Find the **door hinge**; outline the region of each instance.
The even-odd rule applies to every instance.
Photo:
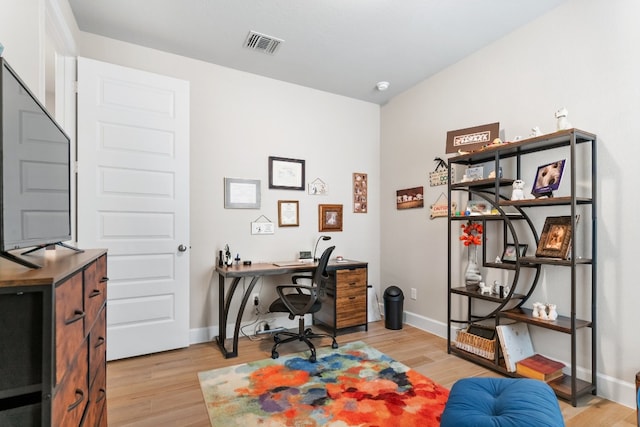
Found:
[[[78,91],[79,85],[77,80],[73,82],[73,87],[74,93],[76,93],[77,95]]]

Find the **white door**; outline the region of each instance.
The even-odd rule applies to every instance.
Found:
[[[107,331],[108,335],[107,358],[111,360],[188,346],[189,342],[189,165],[189,84],[185,81],[84,58],[78,58],[78,245],[82,248],[108,248]]]

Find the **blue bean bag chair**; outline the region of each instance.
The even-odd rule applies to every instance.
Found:
[[[548,427],[565,426],[556,395],[548,384],[542,381],[532,379],[510,378],[465,378],[457,381],[452,388],[441,419],[441,427]]]

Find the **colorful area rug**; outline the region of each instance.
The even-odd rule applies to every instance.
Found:
[[[308,352],[284,356],[276,360],[269,359],[198,373],[200,382],[212,426],[218,427],[283,426],[304,427],[327,426],[336,427],[359,426],[427,427],[440,425],[440,418],[449,394],[448,390],[422,375],[362,342],[355,342],[341,346],[337,351],[327,348],[318,349],[317,363],[308,362]]]

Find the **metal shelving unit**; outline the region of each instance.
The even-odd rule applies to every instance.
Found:
[[[508,376],[518,376],[513,372],[508,372],[500,355],[498,342],[493,361],[455,347],[451,332],[454,325],[468,325],[481,320],[493,320],[497,326],[502,320],[519,322],[568,335],[570,342],[570,374],[549,383],[559,397],[570,401],[576,407],[578,397],[589,393],[596,394],[597,388],[596,302],[597,288],[597,201],[596,193],[597,173],[597,135],[575,129],[569,129],[516,142],[492,146],[480,151],[449,158],[449,177],[455,164],[470,167],[481,164],[493,164],[495,172],[500,170],[500,164],[507,159],[515,159],[515,176],[512,180],[501,177],[461,183],[448,183],[449,208],[448,227],[448,351],[469,360]],[[554,207],[571,217],[572,230],[576,230],[578,213],[587,212],[590,217],[590,242],[586,242],[591,252],[590,257],[577,257],[576,238],[572,238],[570,247],[572,256],[568,259],[521,256],[517,255],[515,263],[506,265],[487,261],[483,244],[482,267],[488,268],[506,269],[515,272],[509,293],[503,298],[483,294],[452,283],[453,271],[460,269],[460,265],[452,263],[452,252],[457,245],[457,237],[453,233],[460,221],[474,220],[486,225],[489,221],[502,221],[504,227],[503,240],[508,234],[517,246],[519,233],[513,223],[523,220],[537,245],[539,238],[538,232],[531,219],[539,207]],[[521,177],[521,167],[527,155],[553,149],[568,150],[570,191],[568,196],[511,201],[504,195],[514,180]],[[570,268],[570,303],[569,312],[554,321],[545,321],[532,316],[532,310],[523,306],[532,295],[544,270],[553,267]],[[452,213],[452,194],[465,191],[470,199],[480,197],[490,203],[497,215],[457,216]],[[577,375],[577,352],[578,330],[590,328],[591,354],[591,380],[579,379]],[[576,150],[578,146],[585,147],[587,157],[591,162],[589,189],[586,197],[577,195],[577,168],[582,167],[583,156],[579,161]],[[467,317],[458,319],[452,318],[452,302],[453,298],[467,298]],[[578,269],[590,269],[579,277],[590,278],[589,294],[578,292]],[[578,319],[576,313],[578,302],[590,301],[590,319]],[[535,273],[529,282],[523,284],[519,274],[522,269],[534,269]],[[478,301],[495,306],[482,313],[473,312]],[[507,212],[508,208],[517,212]]]

